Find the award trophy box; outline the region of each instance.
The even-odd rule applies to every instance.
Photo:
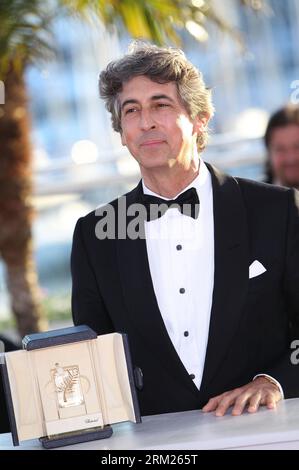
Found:
[[[141,421],[136,388],[142,388],[142,371],[137,368],[133,370],[127,336],[120,333],[113,333],[99,336],[86,325],[73,327],[25,336],[22,343],[24,349],[3,354],[1,358],[1,368],[12,435],[13,445],[19,445],[19,441],[39,438],[43,447],[50,448],[110,437],[113,431],[111,424],[127,421],[137,423]]]

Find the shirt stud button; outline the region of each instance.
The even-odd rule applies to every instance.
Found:
[[[183,294],[185,293],[185,288],[180,288],[179,291],[182,295]]]

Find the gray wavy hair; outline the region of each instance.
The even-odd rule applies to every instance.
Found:
[[[100,96],[105,102],[106,109],[111,113],[112,126],[115,131],[121,133],[121,111],[119,99],[119,94],[122,90],[123,83],[137,76],[143,75],[156,82],[160,83],[175,82],[177,87],[178,95],[192,120],[197,116],[209,118],[213,117],[214,111],[210,90],[206,88],[201,72],[187,59],[184,53],[180,49],[169,47],[160,47],[145,43],[134,41],[131,45],[127,54],[122,58],[118,60],[110,62],[105,69],[101,73],[99,79],[99,86]],[[208,127],[204,132],[198,135],[197,142],[198,150],[201,151],[205,148],[208,136]]]

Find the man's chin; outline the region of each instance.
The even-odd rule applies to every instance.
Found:
[[[142,157],[139,162],[140,162],[140,165],[147,169],[156,168],[161,167],[159,168],[167,167],[168,169],[169,165],[169,162],[167,158],[166,157],[154,156],[145,156],[147,157]]]

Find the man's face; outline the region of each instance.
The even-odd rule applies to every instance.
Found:
[[[290,187],[299,187],[299,125],[291,124],[284,127],[277,128],[272,131],[270,144],[269,146],[271,166],[274,174],[274,183],[276,179],[281,184]]]
[[[121,125],[122,129],[121,138],[122,142],[127,148],[143,169],[148,171],[163,167],[171,167],[178,162],[187,169],[190,165],[198,131],[203,130],[204,122],[198,118],[192,121],[178,96],[176,85],[172,82],[161,84],[155,82],[144,76],[137,76],[123,84],[123,89],[119,96],[121,108]]]

